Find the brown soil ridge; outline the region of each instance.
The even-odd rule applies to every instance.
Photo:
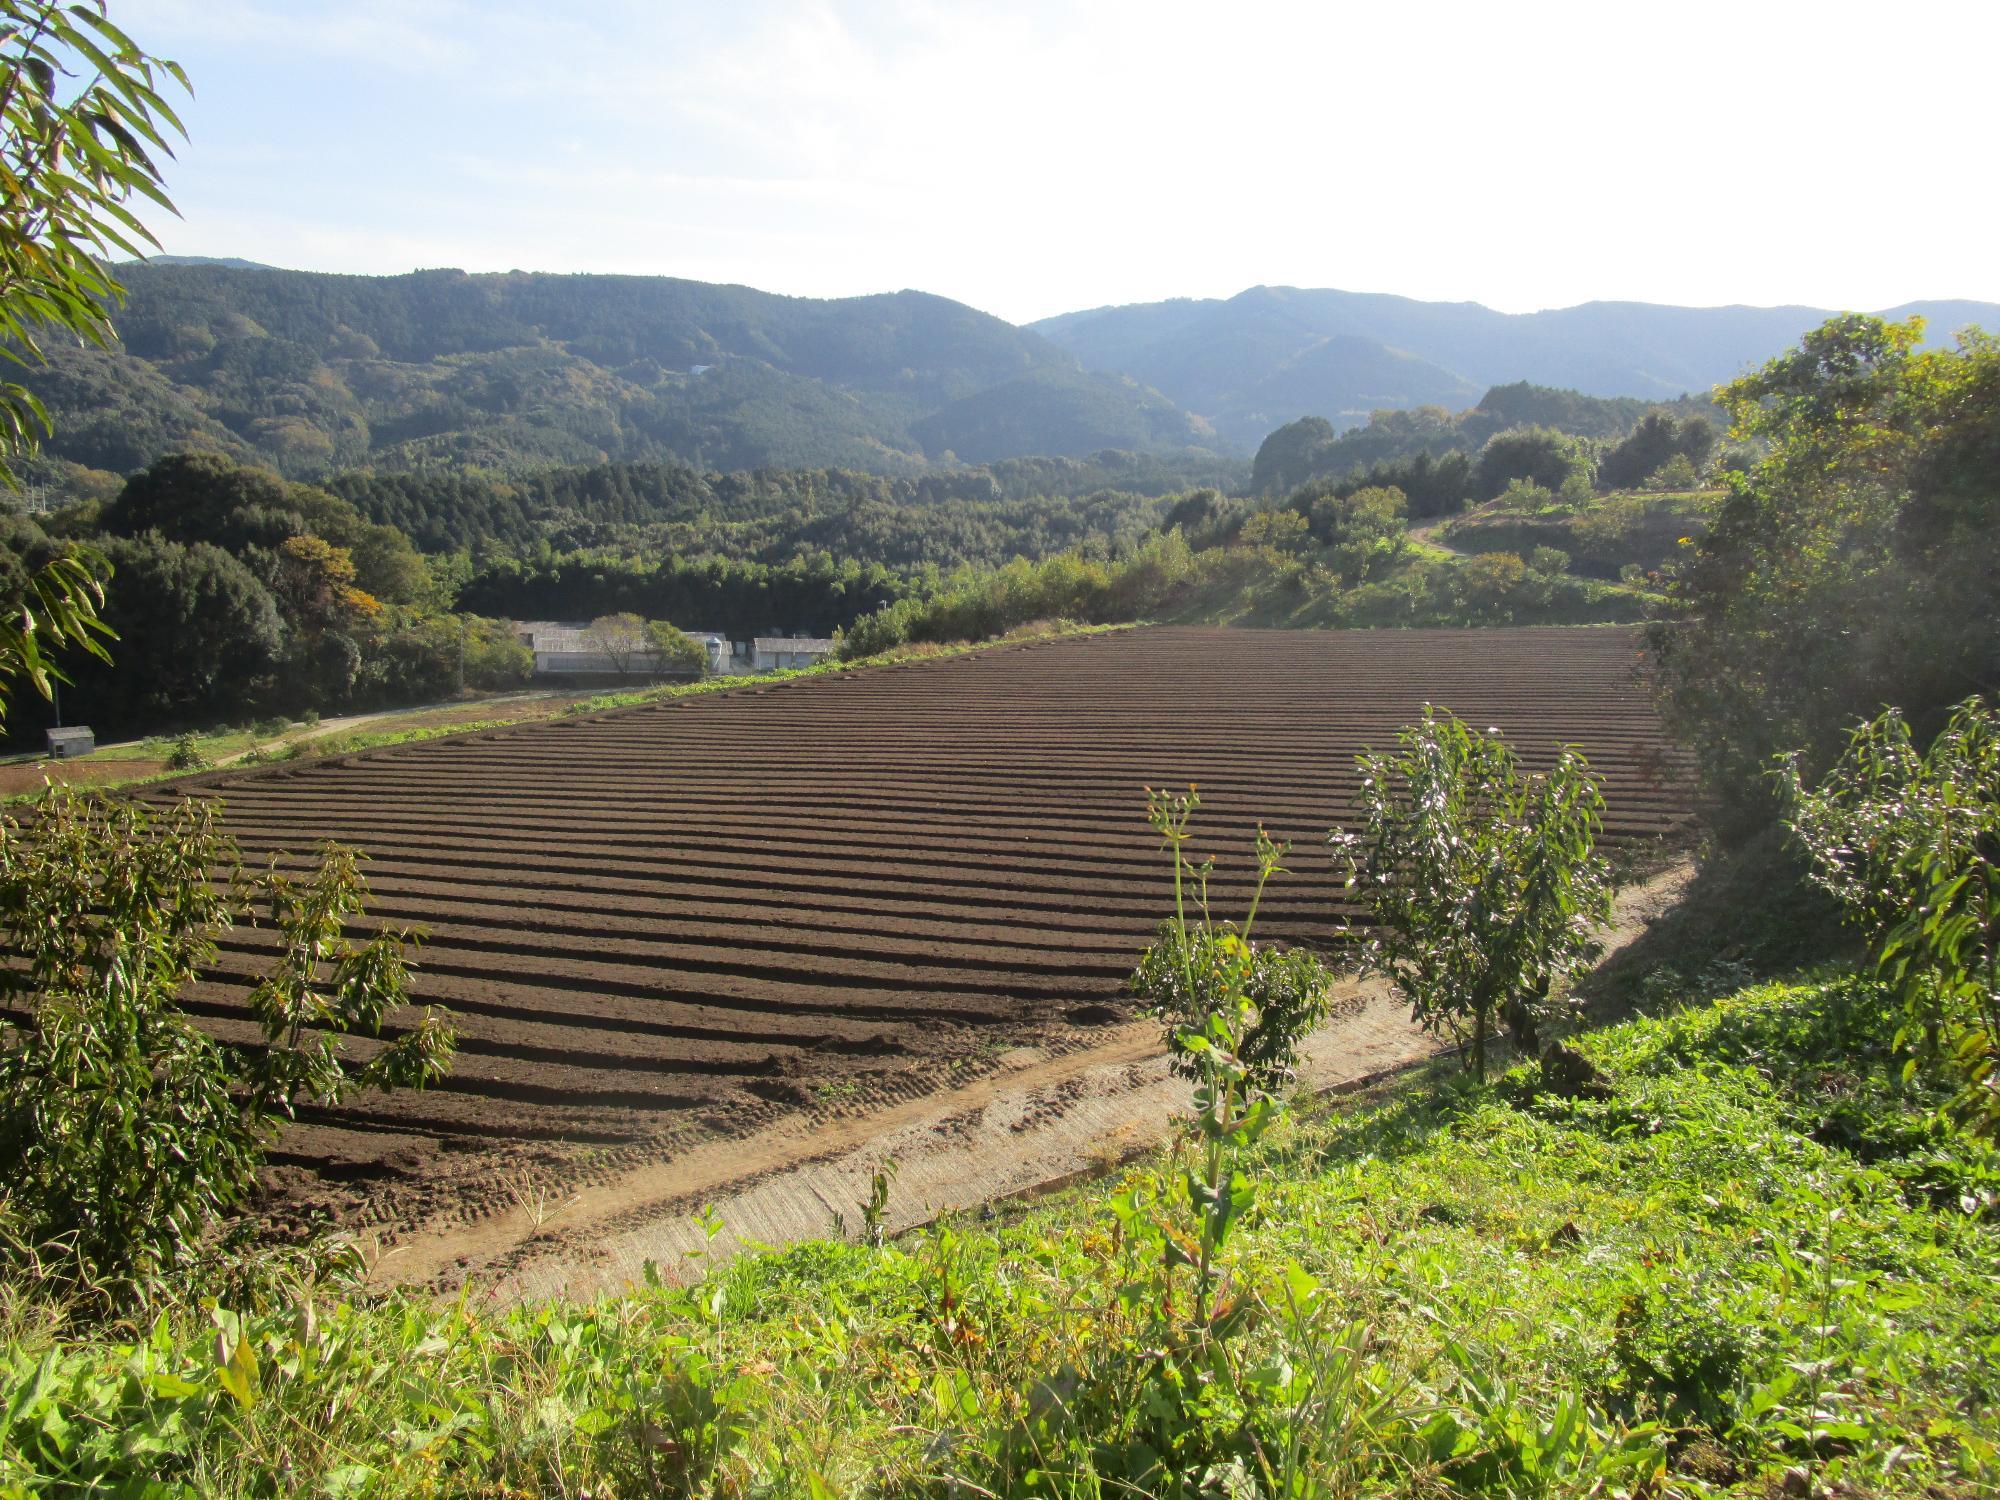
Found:
[[[373,919],[428,929],[412,993],[453,1011],[465,1042],[451,1076],[421,1094],[367,1095],[307,1115],[279,1141],[267,1210],[275,1222],[329,1216],[345,1227],[446,1225],[506,1209],[524,1179],[573,1193],[649,1163],[794,1121],[811,1132],[1002,1072],[1002,1057],[1063,1059],[1117,1040],[1124,980],[1170,903],[1168,869],[1143,815],[1146,787],[1201,786],[1198,851],[1218,858],[1212,891],[1221,915],[1241,910],[1256,826],[1296,845],[1262,912],[1264,936],[1333,951],[1353,911],[1323,847],[1327,829],[1352,817],[1357,750],[1384,746],[1430,702],[1506,732],[1530,765],[1578,743],[1605,782],[1607,847],[1637,855],[1677,836],[1691,807],[1685,758],[1668,744],[1638,674],[1641,644],[1632,630],[1564,628],[1334,632],[1155,628],[1010,646],[879,671],[840,673],[299,763],[190,777],[145,795],[220,797],[247,857],[295,864],[329,836],[367,851]],[[234,932],[189,1000],[219,1035],[252,1040],[240,998],[268,960],[268,932]]]
[[[658,1275],[678,1282],[747,1248],[780,1247],[800,1240],[860,1233],[861,1208],[877,1171],[894,1168],[885,1229],[901,1234],[943,1215],[1068,1184],[1161,1145],[1190,1101],[1190,1085],[1171,1074],[1156,1024],[1123,1025],[1101,1045],[1053,1059],[1024,1050],[997,1073],[968,1086],[815,1129],[793,1118],[736,1142],[714,1143],[567,1195],[525,1181],[515,1206],[490,1218],[411,1238],[375,1262],[374,1277],[383,1284],[474,1288],[496,1301],[614,1292],[642,1281],[649,1261]],[[1307,1041],[1298,1080],[1301,1092],[1323,1094],[1360,1088],[1421,1063],[1443,1048],[1379,982],[1345,983],[1334,1019]],[[1621,892],[1603,939],[1607,964],[1682,896],[1693,870],[1683,862]],[[702,1218],[723,1226],[711,1239]]]

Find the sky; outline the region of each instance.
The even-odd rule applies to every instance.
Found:
[[[188,139],[166,176],[181,217],[152,221],[166,252],[246,258],[297,269],[391,274],[418,267],[662,274],[818,297],[922,288],[1019,322],[1081,308],[1290,284],[1478,302],[1513,313],[1598,299],[1879,309],[1922,297],[2000,300],[2000,195],[1991,190],[1990,68],[2000,53],[2000,5],[1931,3],[1551,3],[986,0],[710,0],[111,0],[111,14],[145,48],[189,70]]]

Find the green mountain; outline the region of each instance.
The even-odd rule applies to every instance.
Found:
[[[1043,338],[951,300],[914,292],[823,301],[664,278],[424,271],[397,277],[340,276],[230,265],[149,262],[120,268],[130,296],[117,317],[119,351],[63,350],[29,380],[56,422],[52,456],[92,468],[125,472],[177,447],[206,447],[303,477],[364,465],[384,470],[672,461],[720,471],[775,466],[837,466],[917,475],[942,463],[1034,456],[1084,457],[1110,448],[1162,455],[1217,447],[1212,429],[1131,380],[1090,373]]]
[[[1078,357],[1086,369],[1123,374],[1160,391],[1184,409],[1207,417],[1226,441],[1250,447],[1275,428],[1304,415],[1323,416],[1339,428],[1359,426],[1373,409],[1464,405],[1486,387],[1522,381],[1597,395],[1666,400],[1707,389],[1778,353],[1833,314],[1804,306],[1693,308],[1604,301],[1524,315],[1503,314],[1473,303],[1436,303],[1334,290],[1256,287],[1225,300],[1183,300],[1102,308],[1059,315],[1028,326]],[[1922,313],[1939,341],[1972,324],[2000,330],[2000,305],[1960,301],[1912,303],[1885,312],[1894,319]]]

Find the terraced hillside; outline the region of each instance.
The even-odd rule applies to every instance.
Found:
[[[1688,794],[1637,677],[1637,639],[1627,630],[1308,632],[1150,629],[992,650],[954,659],[795,681],[319,762],[194,778],[152,793],[225,797],[229,824],[251,859],[338,839],[366,849],[377,916],[426,928],[417,993],[454,1011],[464,1036],[454,1075],[424,1095],[365,1097],[302,1122],[279,1152],[297,1193],[365,1197],[368,1213],[401,1213],[499,1194],[524,1164],[573,1171],[756,1125],[787,1109],[858,1109],[939,1086],[1016,1045],[1076,1046],[1120,1012],[1120,988],[1167,903],[1166,867],[1144,820],[1145,787],[1200,785],[1202,844],[1218,855],[1217,909],[1240,911],[1250,830],[1260,821],[1297,847],[1264,909],[1267,935],[1330,946],[1344,913],[1323,838],[1348,809],[1358,748],[1386,744],[1428,701],[1507,731],[1532,762],[1579,743],[1606,780],[1612,843],[1670,836],[1684,820]],[[242,932],[195,1002],[225,1032],[261,939]]]

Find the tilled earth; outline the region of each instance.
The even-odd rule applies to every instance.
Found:
[[[1608,843],[1633,847],[1676,837],[1689,815],[1685,765],[1665,741],[1640,680],[1637,636],[1624,629],[1326,632],[1156,628],[987,650],[973,655],[756,687],[316,762],[191,778],[149,794],[220,796],[247,861],[301,856],[327,838],[365,849],[373,920],[424,928],[415,993],[452,1011],[462,1038],[452,1076],[423,1094],[367,1095],[305,1117],[282,1138],[272,1179],[275,1215],[332,1208],[350,1223],[472,1213],[769,1123],[787,1110],[847,1115],[977,1076],[1022,1045],[1062,1053],[1126,1016],[1120,991],[1170,901],[1169,868],[1145,819],[1145,788],[1199,786],[1198,849],[1216,855],[1216,914],[1241,915],[1255,825],[1295,844],[1259,920],[1263,935],[1330,949],[1348,912],[1324,845],[1328,828],[1350,816],[1357,750],[1387,747],[1428,702],[1505,731],[1531,765],[1577,743],[1606,784]],[[265,952],[259,932],[237,931],[192,1003],[221,1033],[248,1038],[236,1001]]]

